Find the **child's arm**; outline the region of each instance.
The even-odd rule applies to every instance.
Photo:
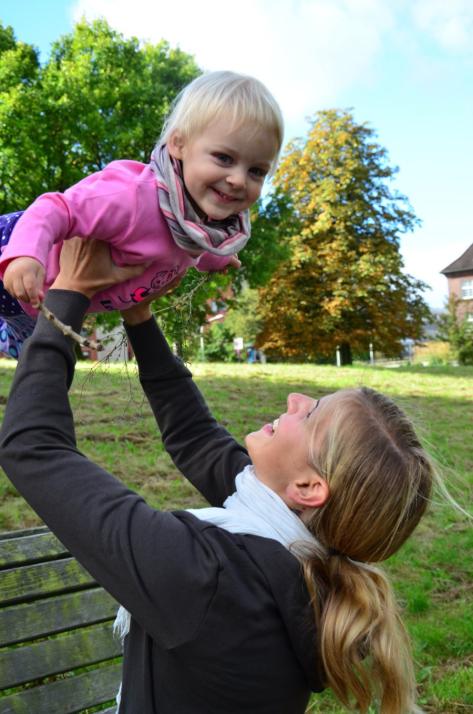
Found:
[[[201,272],[209,272],[222,271],[229,267],[237,268],[241,267],[241,263],[236,255],[223,256],[219,256],[206,252],[201,257],[196,267]]]
[[[144,165],[133,162],[115,162],[103,170],[87,177],[62,193],[46,193],[35,200],[22,215],[15,226],[9,243],[3,251],[0,260],[0,278],[4,279],[8,290],[16,297],[26,301],[38,295],[41,290],[45,271],[48,284],[52,282],[57,271],[53,259],[49,265],[48,257],[54,245],[75,236],[83,238],[96,238],[114,245],[121,251],[130,244],[130,236],[133,232],[139,215],[146,225],[151,224],[156,210],[143,214],[143,205],[151,203],[148,193],[154,198],[154,185],[143,176]],[[127,252],[126,263],[141,262],[147,258],[141,253],[141,245],[135,256],[131,247]],[[43,268],[42,275],[39,266]]]

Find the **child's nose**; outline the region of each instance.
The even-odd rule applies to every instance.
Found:
[[[246,184],[246,175],[244,171],[235,167],[232,171],[230,171],[227,177],[227,182],[235,188],[243,188]]]

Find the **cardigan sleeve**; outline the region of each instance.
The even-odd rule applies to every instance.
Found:
[[[49,527],[98,582],[126,607],[141,626],[164,647],[175,646],[192,638],[199,628],[217,587],[220,560],[198,528],[199,522],[188,514],[183,518],[178,514],[160,512],[152,508],[137,494],[125,487],[120,481],[88,459],[77,449],[72,415],[67,394],[74,374],[74,355],[72,342],[40,315],[34,334],[26,343],[20,358],[7,406],[0,438],[0,462],[11,481]],[[59,318],[78,331],[89,302],[84,296],[68,291],[50,290],[45,301]]]
[[[125,326],[138,362],[141,383],[157,420],[165,447],[179,470],[202,494],[210,504],[220,506],[228,495],[234,491],[235,477],[250,461],[247,451],[213,417],[189,370],[172,353],[155,319],[151,319],[135,327]]]

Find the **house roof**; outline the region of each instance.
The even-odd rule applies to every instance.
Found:
[[[440,272],[446,276],[451,275],[458,273],[473,272],[473,242],[468,249],[458,258],[441,271]]]

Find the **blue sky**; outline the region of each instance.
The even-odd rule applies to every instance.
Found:
[[[231,69],[256,75],[266,83],[281,104],[286,121],[286,140],[307,134],[307,118],[321,108],[352,107],[357,121],[367,121],[377,132],[379,142],[388,149],[391,164],[400,167],[395,186],[408,197],[423,226],[402,239],[401,248],[407,272],[425,281],[433,288],[424,295],[431,306],[442,307],[446,296],[446,279],[438,273],[473,243],[473,171],[473,0],[242,0],[230,5],[219,0],[177,0],[172,4],[163,0],[57,0],[0,0],[0,21],[13,26],[17,39],[34,44],[41,52],[42,61],[47,58],[51,42],[72,29],[75,19],[104,16],[116,30],[155,42],[162,38],[193,54],[203,69]]]

